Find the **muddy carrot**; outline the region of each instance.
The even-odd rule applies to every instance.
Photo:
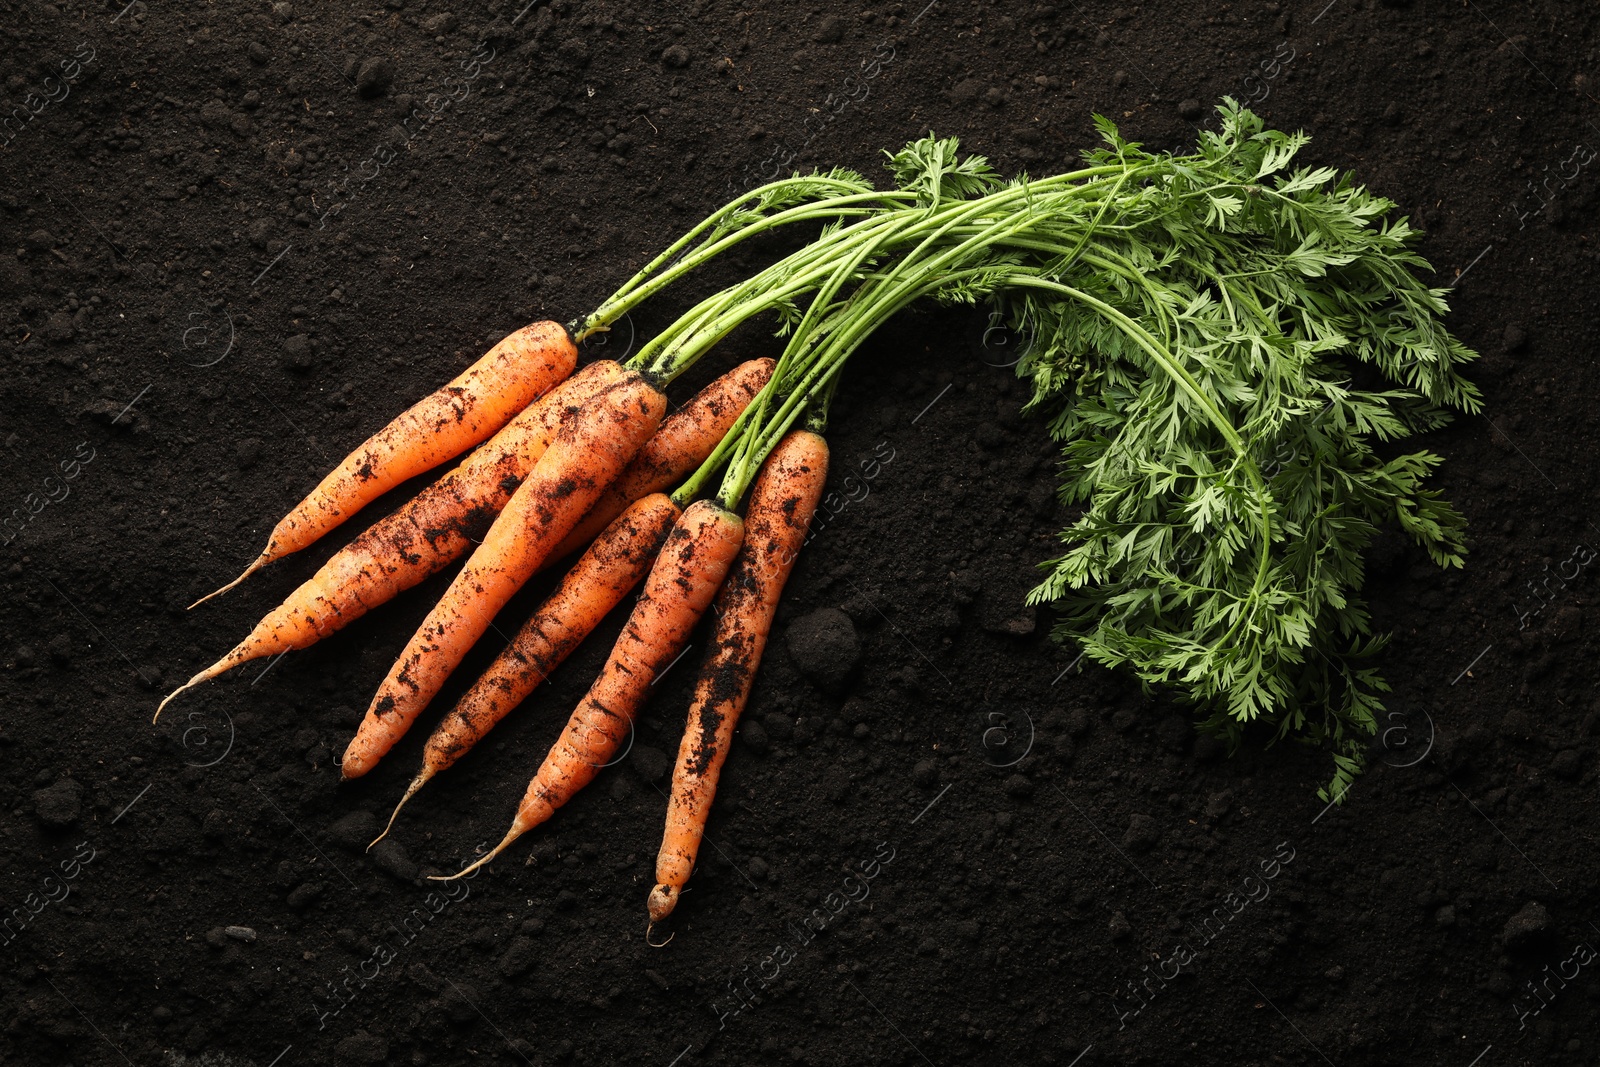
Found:
[[[437,727],[425,745],[422,769],[407,788],[384,831],[386,836],[401,808],[427,781],[453,764],[530,694],[560,664],[645,576],[682,510],[667,496],[656,492],[635,502],[605,529],[497,659]]]
[[[450,473],[345,546],[252,630],[233,650],[164,699],[156,714],[180,693],[246,662],[309,646],[449,565],[483,537],[493,520],[554,438],[563,417],[625,373],[616,362],[603,361],[588,365],[534,403]]]
[[[657,678],[684,650],[691,632],[714,598],[742,541],[743,521],[735,514],[710,501],[698,501],[685,510],[656,559],[641,594],[599,677],[571,716],[562,733],[530,783],[509,831],[495,848],[454,878],[482,866],[529,830],[545,821],[611,761]]]
[[[553,322],[537,322],[508,335],[463,373],[394,419],[351,453],[273,529],[266,547],[238,578],[196,602],[191,608],[228,590],[265,565],[305,547],[393,487],[452,458],[489,437],[518,412],[572,374],[578,353],[564,326]]]
[[[673,776],[664,836],[656,864],[657,883],[647,901],[652,925],[671,912],[694,866],[722,768],[730,747],[734,730],[748,698],[782,592],[823,492],[830,454],[824,438],[809,430],[791,432],[767,458],[750,494],[744,544],[717,599],[718,617],[710,651],[699,676]]]
[[[347,780],[365,774],[402,736],[509,599],[542,566],[551,551],[615,479],[658,427],[666,406],[665,395],[641,375],[630,371],[564,422],[561,430],[490,528],[483,541],[405,647],[375,695],[364,720],[342,758],[342,773]]]
[[[728,432],[730,428],[771,376],[775,361],[766,357],[743,363],[706,386],[684,406],[666,418],[660,428],[626,470],[552,554],[552,559],[559,559],[582,548],[635,500],[668,488],[700,465]]]

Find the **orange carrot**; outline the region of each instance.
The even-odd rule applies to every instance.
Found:
[[[691,504],[678,521],[652,567],[642,592],[602,671],[530,783],[509,832],[493,850],[454,877],[460,877],[488,862],[524,833],[543,822],[587,784],[614,755],[654,682],[683,652],[691,631],[709,606],[743,540],[743,521],[711,500]]]
[[[664,835],[656,866],[657,884],[647,898],[651,924],[669,915],[693,869],[735,726],[747,701],[782,592],[822,494],[830,460],[826,440],[808,429],[789,433],[768,457],[753,487],[746,517],[747,537],[717,600],[718,620],[710,651],[699,678],[675,766]]]
[[[350,454],[272,530],[267,547],[238,578],[195,603],[191,608],[230,589],[268,563],[306,547],[391,488],[434,467],[486,439],[522,409],[572,374],[578,353],[565,328],[556,322],[533,323],[507,336],[463,373],[394,419]]]
[[[748,361],[713,381],[676,412],[665,418],[660,428],[626,470],[552,554],[552,559],[559,559],[582,548],[634,501],[673,485],[696,468],[708,457],[770,377],[775,363],[770,357]]]
[[[667,496],[656,492],[635,502],[604,530],[481,678],[438,725],[425,746],[423,766],[395,808],[384,834],[388,832],[401,808],[429,779],[451,766],[503,718],[530,695],[647,573],[682,510]]]
[[[222,659],[200,672],[161,702],[156,715],[178,694],[243,663],[311,645],[447,566],[483,537],[491,523],[554,438],[564,416],[625,374],[617,363],[602,360],[583,368],[530,406],[454,470],[341,549]]]
[[[656,430],[666,407],[665,395],[642,376],[630,371],[563,423],[560,431],[396,661],[374,697],[365,718],[342,758],[342,775],[348,779],[365,774],[398,741],[505,604],[542,565],[555,545],[565,536]]]

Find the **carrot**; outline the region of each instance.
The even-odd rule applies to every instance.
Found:
[[[401,737],[502,608],[624,468],[658,427],[666,406],[666,396],[641,375],[631,371],[593,398],[568,420],[492,526],[487,535],[406,646],[377,691],[364,720],[343,756],[342,773],[347,780],[365,774]]]
[[[564,416],[626,373],[612,360],[588,365],[527,408],[453,471],[372,527],[334,555],[229,653],[163,699],[156,715],[180,693],[245,662],[309,646],[447,566],[479,540],[553,439]]]
[[[646,574],[682,510],[667,495],[655,493],[635,502],[605,529],[502,653],[432,733],[425,748],[423,766],[398,803],[381,837],[387,834],[401,808],[429,779],[451,766],[503,718],[530,695]]]
[[[717,600],[718,618],[710,652],[700,675],[675,766],[664,835],[656,866],[657,883],[647,901],[652,925],[671,913],[694,865],[733,732],[746,703],[784,587],[823,492],[830,454],[824,438],[808,429],[789,433],[768,457],[752,489],[746,517],[747,537]]]
[[[530,783],[509,831],[495,848],[453,878],[460,877],[482,866],[530,829],[542,823],[589,782],[616,752],[653,683],[682,653],[693,628],[709,606],[743,540],[743,521],[711,500],[692,503],[678,521],[652,567],[642,592],[602,671],[572,715],[562,733]]]
[[[705,460],[771,376],[775,361],[767,357],[745,362],[709,384],[680,409],[669,416],[631,464],[552,554],[552,559],[559,559],[582,548],[634,501],[674,484]]]
[[[554,322],[538,322],[511,333],[455,379],[409,408],[353,451],[274,528],[265,549],[238,578],[196,602],[191,608],[236,586],[257,569],[309,545],[393,487],[436,466],[485,440],[519,411],[573,373],[578,353],[564,326]]]

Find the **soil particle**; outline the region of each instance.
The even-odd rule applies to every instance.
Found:
[[[1548,940],[1551,924],[1549,912],[1544,905],[1536,901],[1529,901],[1507,920],[1501,932],[1501,942],[1508,950],[1522,952],[1537,948]]]
[[[339,1042],[335,1050],[338,1063],[356,1065],[384,1063],[388,1055],[388,1044],[383,1039],[364,1030],[358,1030]]]
[[[742,720],[738,728],[738,736],[745,746],[753,752],[760,754],[765,753],[769,749],[770,741],[767,729],[759,721],[747,720]]]
[[[1132,814],[1129,819],[1127,828],[1122,838],[1122,845],[1131,852],[1137,854],[1150,851],[1161,839],[1161,827],[1154,818],[1143,814]]]
[[[341,848],[350,852],[363,853],[381,829],[381,825],[376,815],[368,811],[355,811],[343,816],[329,826],[327,832],[330,839]]]
[[[808,680],[830,694],[841,695],[862,657],[862,646],[850,617],[839,608],[821,608],[790,624],[785,636],[786,647],[795,665]]]
[[[69,828],[77,823],[82,813],[83,788],[75,779],[63,778],[47,788],[36,791],[33,795],[34,809],[39,821],[46,827],[57,830]]]
[[[382,57],[373,57],[361,61],[355,76],[356,87],[360,95],[367,98],[373,98],[384,94],[393,82],[395,74],[394,65],[389,59]]]
[[[409,856],[406,850],[396,839],[389,837],[372,847],[369,855],[374,866],[402,882],[410,883],[416,880],[419,870],[418,866]]]
[[[673,765],[666,754],[660,750],[649,746],[636,744],[631,751],[629,757],[630,765],[643,781],[649,784],[658,784],[664,780]]]

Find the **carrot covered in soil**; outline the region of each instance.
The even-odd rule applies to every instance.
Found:
[[[265,565],[309,545],[391,488],[444,462],[488,438],[518,412],[568,377],[576,365],[577,351],[564,326],[554,322],[538,322],[511,333],[455,379],[409,408],[351,453],[273,529],[265,549],[238,578],[196,602],[191,608],[228,590]]]
[[[772,375],[775,361],[767,357],[745,362],[707,385],[680,409],[669,416],[631,464],[552,554],[552,559],[559,559],[582,548],[634,501],[663,490],[689,474],[706,459]]]
[[[567,421],[491,527],[486,536],[407,645],[378,690],[364,720],[344,754],[341,771],[346,779],[362,776],[397,742],[511,597],[547,560],[551,551],[589,509],[658,427],[666,407],[666,396],[641,374],[630,372],[591,399]]]
[[[496,847],[452,879],[481,867],[526,832],[545,821],[608,764],[627,735],[633,719],[657,678],[683,651],[692,630],[711,603],[742,543],[744,523],[736,514],[711,501],[699,501],[689,506],[675,525],[646,580],[645,587],[602,670],[531,781],[509,831]]]
[[[699,678],[675,765],[663,840],[656,864],[657,884],[647,898],[651,924],[670,914],[694,867],[722,767],[730,747],[735,726],[747,702],[781,596],[823,492],[830,460],[826,440],[808,429],[789,433],[767,458],[750,494],[744,544],[717,599],[718,618],[710,652]]]
[[[309,646],[448,566],[484,536],[492,522],[555,437],[563,418],[626,373],[617,363],[601,360],[582,369],[528,407],[454,470],[345,546],[265,618],[230,652],[162,700],[156,715],[178,694],[245,662]]]
[[[682,510],[668,496],[656,492],[633,503],[602,532],[553,592],[479,680],[436,728],[424,748],[423,766],[395,808],[381,838],[388,833],[401,808],[431,778],[449,767],[532,693],[646,575]]]

